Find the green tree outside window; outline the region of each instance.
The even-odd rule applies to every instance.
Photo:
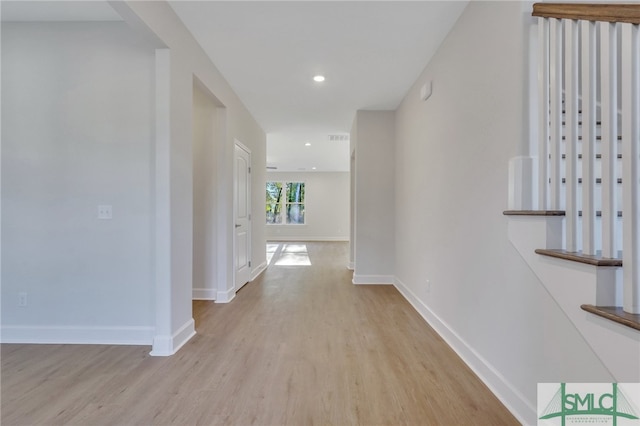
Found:
[[[282,224],[292,225],[305,223],[305,182],[266,182],[266,224]],[[282,211],[286,213],[285,219],[283,224],[283,217]]]

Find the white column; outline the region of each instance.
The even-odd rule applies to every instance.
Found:
[[[622,47],[621,51],[622,81],[622,131],[623,181],[623,230],[624,234],[623,249],[623,308],[626,312],[640,314],[640,169],[640,41],[639,26],[631,24],[622,24]]]
[[[538,115],[538,161],[539,165],[538,182],[538,208],[546,211],[549,207],[549,149],[550,125],[549,68],[549,45],[550,41],[549,26],[549,19],[540,17],[538,20],[538,45],[539,49],[538,68],[539,112]]]
[[[601,92],[601,123],[602,205],[602,256],[609,258],[617,257],[618,245],[616,228],[617,224],[617,197],[616,184],[618,147],[617,143],[618,131],[618,89],[618,45],[617,40],[618,26],[614,23],[602,22],[600,26],[600,62],[601,78],[600,82]]]
[[[560,190],[561,186],[561,152],[562,130],[562,94],[563,90],[562,79],[562,66],[563,62],[562,55],[562,21],[557,19],[551,18],[550,23],[550,124],[551,128],[550,137],[550,199],[551,209],[558,210],[563,209]]]
[[[595,39],[596,27],[595,22],[581,21],[582,79],[582,201],[582,250],[583,254],[595,255],[597,248],[595,242],[595,155],[596,121],[596,47]]]
[[[171,284],[171,220],[170,185],[170,144],[171,140],[170,111],[170,78],[171,74],[170,49],[155,49],[155,144],[154,148],[155,158],[154,168],[155,200],[155,249],[154,253],[155,273],[155,333],[151,355],[158,356],[167,356],[173,353],[172,337],[171,308],[172,291]]]
[[[577,237],[578,233],[578,215],[577,194],[578,178],[577,169],[578,121],[578,83],[579,79],[578,72],[578,48],[579,44],[577,20],[566,20],[565,25],[565,128],[566,138],[565,142],[566,160],[566,183],[565,187],[566,193],[565,221],[566,243],[566,250],[572,252],[578,251]]]

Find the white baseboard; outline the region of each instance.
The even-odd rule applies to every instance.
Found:
[[[358,275],[354,274],[353,276],[352,283],[358,285],[393,285],[394,281],[394,277],[390,275]]]
[[[468,344],[452,329],[442,320],[403,283],[396,278],[394,284],[397,289],[425,320],[461,358],[487,386],[492,392],[522,424],[537,424],[536,406],[532,404],[506,380],[502,374],[490,364]]]
[[[236,292],[235,286],[225,291],[217,291],[216,296],[215,303],[229,303],[235,298]]]
[[[263,262],[255,268],[252,270],[250,281],[252,281],[256,279],[261,273],[265,271],[267,267],[267,263],[266,260]]]
[[[12,326],[2,325],[0,343],[40,344],[97,344],[120,345],[152,345],[155,327],[133,326],[112,327],[88,326]]]
[[[193,288],[192,291],[192,300],[216,300],[216,293],[217,293],[215,289],[197,288]]]
[[[279,236],[272,238],[267,238],[267,242],[271,243],[284,242],[345,242],[349,242],[349,237],[338,236],[336,237],[327,236],[321,237],[317,237],[312,236],[306,237],[294,237]]]
[[[150,353],[151,356],[169,356],[174,354],[196,334],[195,329],[195,323],[193,319],[190,319],[171,336],[156,336],[153,340],[153,347]]]

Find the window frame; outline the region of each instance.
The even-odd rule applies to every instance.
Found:
[[[266,180],[265,185],[265,190],[269,183],[280,184],[281,190],[283,192],[278,202],[280,214],[282,218],[282,223],[276,223],[266,222],[266,225],[271,226],[304,226],[307,224],[306,209],[306,192],[307,188],[306,181],[300,180]],[[288,223],[287,220],[288,217],[287,210],[288,205],[303,205],[303,223]],[[302,202],[288,202],[289,196],[288,184],[304,184],[304,197]],[[273,204],[265,199],[265,205]]]

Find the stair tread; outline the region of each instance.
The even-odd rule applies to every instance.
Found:
[[[505,210],[502,215],[511,216],[566,216],[566,210]],[[603,212],[599,210],[596,213],[596,217],[601,217]],[[622,211],[617,211],[617,217],[623,217]],[[582,216],[582,210],[579,210],[577,215]]]
[[[588,304],[583,304],[580,308],[586,311],[618,323],[635,329],[640,331],[640,314],[632,314],[624,311],[622,307],[608,306],[596,306]]]
[[[599,255],[587,255],[580,252],[571,252],[561,249],[536,249],[535,253],[556,258],[597,266],[601,266],[622,267],[622,259],[616,258],[606,258]]]
[[[565,216],[565,210],[505,210],[502,215],[526,216]]]

